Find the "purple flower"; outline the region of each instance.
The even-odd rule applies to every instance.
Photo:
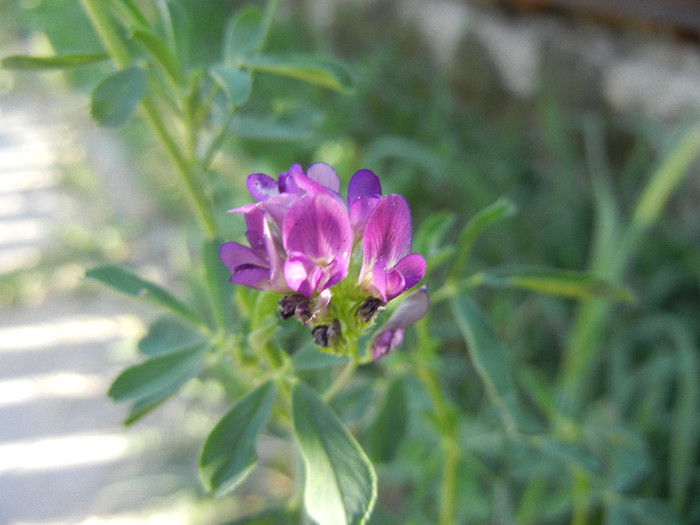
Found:
[[[232,273],[230,282],[243,285],[262,290],[272,290],[282,293],[286,293],[292,291],[284,279],[283,268],[284,254],[280,237],[270,226],[270,219],[263,208],[255,208],[244,214],[248,230],[245,235],[251,247],[234,242],[228,242],[221,245],[220,250],[220,258]]]
[[[381,200],[381,184],[377,176],[370,170],[363,169],[354,173],[349,183],[348,190],[348,206],[351,224],[353,228],[355,240],[359,240],[362,236],[365,227],[370,216]]]
[[[334,170],[326,164],[318,163],[311,166],[305,175],[300,165],[292,165],[287,173],[280,174],[277,181],[261,172],[249,175],[246,182],[250,194],[257,202],[230,211],[244,215],[247,227],[246,237],[251,247],[232,242],[224,243],[220,249],[220,257],[232,273],[231,282],[262,290],[271,290],[282,293],[303,290],[303,294],[310,297],[314,290],[320,290],[335,283],[347,275],[347,263],[341,278],[343,267],[341,259],[332,262],[336,254],[331,254],[331,264],[312,264],[308,259],[300,259],[296,254],[286,271],[289,254],[284,242],[285,220],[296,203],[308,195],[322,194],[339,201],[339,180]],[[303,215],[309,200],[295,209],[294,218]],[[296,246],[300,237],[298,230],[290,229],[295,231],[291,236],[291,245]],[[295,269],[300,263],[310,275],[300,279],[301,272]],[[314,257],[324,263],[325,259],[315,250]],[[338,207],[333,206],[331,216],[337,218]],[[288,273],[293,279],[293,285],[285,279]],[[329,218],[321,215],[316,218],[324,222]],[[337,223],[332,221],[327,226],[332,229]],[[347,212],[341,203],[345,217]]]
[[[358,282],[364,290],[385,302],[390,301],[419,282],[425,273],[425,259],[420,254],[411,254],[412,236],[410,209],[405,199],[401,195],[391,194],[381,198],[369,217],[364,228],[362,244],[363,254],[363,262]]]
[[[375,334],[370,343],[372,358],[375,361],[387,354],[402,342],[405,328],[421,319],[427,313],[430,303],[426,285],[420,288],[406,297],[396,309],[386,322],[385,324],[381,326]]]
[[[295,202],[286,215],[283,224],[283,244],[288,256],[284,264],[284,276],[289,287],[307,297],[312,297],[315,291],[321,292],[345,278],[348,272],[353,236],[348,213],[343,203],[327,193],[308,193]]]

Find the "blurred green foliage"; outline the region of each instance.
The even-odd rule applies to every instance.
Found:
[[[443,212],[422,241],[427,251],[453,246],[465,221],[504,195],[518,206],[518,214],[493,226],[475,244],[468,263],[472,273],[500,264],[547,265],[569,270],[594,271],[634,290],[636,302],[612,306],[597,300],[574,301],[522,291],[479,288],[469,292],[471,299],[435,304],[430,319],[407,336],[418,348],[413,355],[400,353],[359,374],[331,404],[342,419],[370,429],[362,438],[378,463],[380,487],[373,523],[433,523],[441,496],[438,429],[453,425],[459,451],[457,515],[466,523],[591,523],[622,524],[697,523],[700,519],[700,463],[698,455],[700,399],[700,243],[697,164],[680,192],[674,192],[662,217],[638,231],[634,224],[638,202],[653,174],[670,167],[687,127],[614,112],[595,99],[565,85],[564,59],[556,49],[547,50],[539,93],[532,101],[513,98],[501,87],[479,43],[467,38],[460,45],[460,61],[442,67],[415,26],[394,14],[400,3],[342,4],[331,26],[323,33],[311,24],[305,2],[287,2],[268,39],[269,52],[293,51],[340,57],[350,64],[357,82],[353,94],[334,93],[287,78],[258,73],[250,100],[241,111],[235,138],[225,142],[224,153],[211,168],[210,189],[219,214],[240,202],[244,174],[255,171],[284,171],[292,163],[326,162],[334,166],[345,183],[357,168],[370,168],[382,177],[386,190],[407,196],[417,227]],[[101,48],[75,1],[39,0],[6,5],[20,38],[34,32],[44,34],[57,52],[99,52]],[[203,64],[215,63],[227,18],[242,2],[210,1],[186,3],[193,25],[192,61]],[[382,423],[374,415],[396,415],[381,400],[387,394],[409,415],[405,438],[391,451],[375,437]],[[160,179],[150,146],[136,123],[123,132],[135,155],[143,156],[143,176]],[[442,412],[436,410],[420,379],[403,373],[421,366],[436,372],[449,402]],[[493,352],[504,352],[512,377],[489,369]],[[95,86],[97,78],[89,68],[72,77],[76,87]],[[428,283],[437,288],[447,276],[448,271],[437,263]],[[299,334],[285,326],[276,337],[301,347]],[[510,391],[514,390],[527,416],[513,415]],[[574,367],[569,353],[574,346],[586,356]],[[475,300],[493,327],[480,329],[481,315],[471,301]],[[174,220],[189,221],[185,213],[165,205]],[[432,236],[444,225],[441,243]],[[317,370],[307,363],[300,373]],[[241,232],[226,224],[226,233]],[[482,379],[500,377],[493,385]]]

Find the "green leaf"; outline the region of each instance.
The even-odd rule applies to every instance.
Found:
[[[457,279],[465,266],[475,240],[484,229],[491,224],[509,217],[516,213],[517,208],[513,202],[505,198],[500,198],[497,201],[478,212],[469,220],[460,233],[456,245],[456,253],[448,275],[448,279]]]
[[[231,316],[233,292],[235,287],[229,283],[230,273],[221,260],[219,253],[219,248],[223,242],[223,239],[216,238],[204,242],[202,254],[206,279],[214,313],[219,327],[226,327],[230,321]]]
[[[632,225],[642,228],[648,227],[659,219],[664,206],[671,194],[683,180],[685,176],[689,171],[689,167],[696,158],[700,152],[700,127],[693,125],[674,146],[670,153],[662,160],[658,168],[652,175],[645,187],[636,207],[632,220]]]
[[[408,417],[408,410],[403,377],[397,377],[389,386],[384,396],[381,408],[367,430],[365,436],[366,449],[369,456],[374,462],[390,462],[394,456],[406,432]]]
[[[225,31],[223,49],[223,53],[224,61],[229,64],[236,65],[240,60],[254,55],[262,44],[264,35],[263,28],[263,17],[261,12],[256,8],[249,7],[238,11],[230,21]]]
[[[222,494],[234,489],[250,472],[257,462],[255,447],[259,434],[267,422],[275,399],[276,388],[274,382],[266,382],[236,402],[216,425],[205,441],[199,461],[200,473],[207,489]]]
[[[202,334],[198,331],[189,323],[184,323],[180,319],[167,315],[158,318],[151,324],[147,333],[138,343],[138,349],[144,355],[152,357],[169,353],[189,347],[204,343]]]
[[[342,92],[349,93],[355,89],[354,79],[348,69],[339,62],[330,60],[307,57],[286,57],[267,55],[246,59],[243,65],[254,70],[288,77]]]
[[[313,128],[319,124],[322,118],[319,112],[311,112],[298,118],[294,119],[287,118],[279,119],[272,116],[258,116],[237,114],[232,121],[231,132],[239,138],[258,139],[276,141],[294,141],[307,140],[313,136]]]
[[[248,71],[225,65],[214,65],[209,70],[210,75],[214,80],[225,92],[234,107],[238,107],[244,104],[250,96],[252,91],[252,74]]]
[[[179,83],[180,79],[180,66],[176,57],[172,50],[162,37],[149,29],[143,28],[134,28],[131,33],[131,38],[135,41],[150,54],[163,69],[166,73],[175,83]]]
[[[150,301],[167,309],[196,324],[203,324],[200,318],[182,302],[160,286],[152,282],[148,281],[121,267],[112,265],[106,265],[86,271],[86,277],[94,279],[129,296]]]
[[[476,304],[469,298],[462,296],[453,299],[451,305],[454,318],[466,342],[470,358],[477,373],[483,382],[488,395],[491,401],[497,408],[506,427],[516,429],[520,420],[518,400],[511,369],[505,349],[497,339],[491,326]]]
[[[580,299],[594,298],[625,302],[630,302],[634,300],[633,294],[626,288],[589,273],[572,271],[555,268],[538,267],[530,268],[506,268],[490,271],[479,272],[474,278],[479,280],[483,280],[483,284],[496,287],[518,288],[540,293]]]
[[[126,369],[118,376],[109,389],[108,394],[114,401],[119,402],[141,398],[148,398],[177,388],[186,381],[196,375],[201,371],[203,364],[201,360],[208,347],[202,344],[148,359],[144,362]]]
[[[376,498],[377,480],[371,463],[357,442],[338,418],[311,388],[299,382],[295,385],[292,396],[294,427],[304,460],[306,474],[304,496],[306,509],[311,518],[320,525],[336,525],[365,524],[369,518]]]
[[[338,356],[325,352],[319,351],[314,345],[309,345],[303,347],[293,354],[291,361],[293,368],[298,371],[311,370],[331,367],[342,363],[346,363],[349,359],[345,356]]]
[[[181,71],[186,68],[189,60],[189,52],[192,47],[191,28],[187,13],[181,2],[176,0],[167,0],[163,2],[156,3],[169,43],[174,52],[173,57],[177,64],[177,70]]]
[[[139,67],[131,67],[112,74],[99,83],[92,94],[91,107],[91,116],[102,126],[116,128],[125,125],[134,114],[145,94],[147,85],[145,72]]]
[[[92,64],[109,59],[109,55],[102,53],[95,53],[93,54],[71,54],[43,57],[24,55],[12,55],[3,58],[0,64],[3,68],[17,70],[49,70],[76,67]]]

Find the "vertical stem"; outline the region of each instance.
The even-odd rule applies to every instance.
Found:
[[[182,178],[188,199],[195,211],[199,222],[207,237],[212,238],[216,236],[218,229],[209,204],[201,190],[194,169],[182,153],[176,143],[167,131],[155,105],[149,98],[143,101],[143,108],[152,127],[174,162]]]
[[[201,190],[191,163],[186,159],[179,147],[167,130],[166,126],[152,100],[147,98],[142,104],[148,120],[167,152],[173,160],[181,176],[187,197],[195,211],[200,224],[207,237],[215,237],[218,230],[216,223],[208,202]],[[105,3],[101,0],[81,0],[84,9],[104,45],[119,67],[123,68],[128,66],[131,61],[131,56],[116,28],[105,9]]]
[[[104,9],[104,0],[81,0],[83,7],[99,37],[119,67],[124,69],[131,61],[131,57],[129,52],[108,14]]]
[[[444,455],[439,507],[439,525],[452,525],[455,521],[456,491],[457,469],[461,453],[457,440],[453,417],[449,406],[443,395],[437,378],[433,371],[425,367],[420,367],[414,370],[425,386],[434,406],[436,418],[439,423],[439,429],[441,436],[441,447]]]

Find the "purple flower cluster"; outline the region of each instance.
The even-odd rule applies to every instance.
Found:
[[[247,188],[256,202],[230,211],[243,214],[247,228],[246,236],[249,246],[233,242],[224,243],[220,250],[221,259],[232,273],[230,282],[261,290],[269,290],[284,294],[297,294],[326,306],[330,300],[331,287],[346,279],[350,270],[353,248],[362,245],[362,264],[355,285],[370,296],[371,309],[363,315],[368,321],[379,308],[418,283],[425,273],[425,261],[422,256],[411,252],[412,231],[410,210],[405,198],[395,194],[382,196],[380,180],[371,170],[358,170],[349,181],[347,201],[341,197],[339,179],[332,167],[318,162],[307,169],[306,174],[297,163],[276,179],[260,173],[248,175]]]

